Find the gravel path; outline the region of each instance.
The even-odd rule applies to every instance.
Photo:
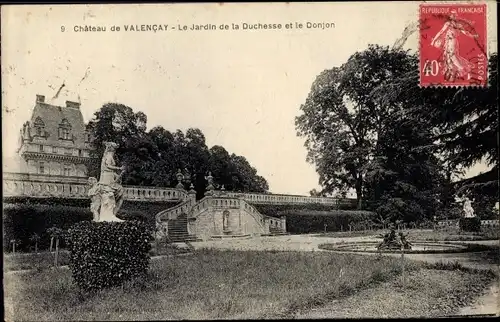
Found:
[[[499,284],[497,280],[483,295],[478,298],[469,306],[465,307],[460,310],[459,315],[471,315],[490,314],[500,315],[500,307],[499,288]]]
[[[243,250],[276,251],[323,251],[318,248],[318,244],[329,243],[349,242],[368,241],[380,241],[373,236],[349,237],[344,237],[340,238],[334,237],[319,237],[312,235],[282,235],[284,236],[262,237],[258,237],[246,239],[231,239],[196,242],[191,242],[195,249],[204,248],[224,249]]]
[[[416,272],[410,273],[405,282],[406,286],[403,290],[400,278],[393,279],[370,288],[362,290],[348,297],[338,299],[320,307],[310,309],[303,312],[297,312],[293,318],[303,319],[360,318],[426,318],[446,316],[454,316],[457,312],[459,307],[465,305],[472,300],[475,292],[480,293],[481,279],[477,275],[458,271],[443,271],[423,269]],[[470,293],[470,285],[476,285],[477,289]]]

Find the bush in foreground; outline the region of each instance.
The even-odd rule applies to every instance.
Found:
[[[123,222],[83,222],[75,224],[68,232],[67,238],[70,254],[70,267],[74,281],[81,289],[87,291],[96,290],[119,285],[132,278],[145,274],[148,268],[150,258],[149,251],[151,247],[150,243],[152,239],[151,232],[145,223],[140,221],[125,221]]]

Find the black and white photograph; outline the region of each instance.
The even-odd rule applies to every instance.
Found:
[[[1,25],[4,321],[114,321],[491,317],[499,316],[500,259],[497,1],[346,1],[338,2],[55,4],[10,4],[1,6]]]

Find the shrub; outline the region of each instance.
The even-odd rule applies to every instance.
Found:
[[[33,204],[30,203],[26,204],[5,204],[3,216],[4,228],[4,250],[8,250],[10,240],[15,239],[19,241],[15,250],[24,251],[28,250],[35,244],[31,241],[31,237],[36,234],[40,237],[38,241],[38,249],[42,250],[48,249],[50,242],[50,237],[46,230],[55,227],[65,230],[69,228],[74,224],[81,221],[88,221],[92,220],[92,215],[89,209],[59,205],[51,205]],[[59,247],[65,247],[64,242],[62,239]]]
[[[70,253],[70,267],[74,281],[81,289],[87,291],[96,290],[108,287],[117,286],[130,279],[145,274],[149,264],[150,257],[149,252],[152,240],[151,232],[143,221],[125,221],[123,222],[82,222],[74,225],[67,233],[67,241]]]
[[[24,197],[8,197],[4,198],[4,203],[14,204],[33,205],[56,206],[74,207],[85,208],[90,208],[90,199],[81,199],[61,198],[57,197],[37,198],[22,196]]]
[[[295,211],[283,211],[276,214],[279,216],[286,216],[287,231],[291,233],[305,233],[322,232],[325,228],[325,224],[328,231],[332,231],[349,230],[349,226],[350,224],[352,229],[359,229],[363,224],[375,219],[376,215],[374,212],[364,211],[332,210],[333,211],[314,211],[299,210]]]
[[[342,210],[348,210],[355,209],[356,205],[341,204],[337,206],[327,205],[316,203],[309,204],[304,204],[300,205],[286,204],[271,205],[253,204],[254,207],[262,214],[270,216],[275,216],[279,217],[281,213],[285,212],[308,211],[332,211],[341,209]]]
[[[479,217],[473,217],[471,218],[460,218],[459,223],[460,230],[470,232],[479,232],[481,229],[481,221]]]
[[[16,238],[19,242],[16,246],[16,251],[29,251],[35,243],[29,239],[35,234],[39,235],[38,249],[41,250],[49,249],[50,237],[45,231],[52,227],[57,227],[65,230],[69,228],[74,224],[81,221],[88,221],[92,220],[92,214],[90,211],[90,200],[86,199],[42,198],[16,197],[4,198],[4,212],[3,216],[4,226],[4,235],[3,244],[6,251],[10,250],[9,241]],[[155,215],[159,212],[177,205],[179,202],[134,201],[125,200],[118,215],[119,219],[130,220],[143,220],[153,227],[155,222]],[[62,239],[60,247],[64,248],[65,244]]]

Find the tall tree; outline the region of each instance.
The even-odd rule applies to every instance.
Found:
[[[230,160],[232,167],[232,177],[233,189],[234,191],[249,192],[255,192],[260,193],[268,191],[268,185],[265,179],[257,174],[257,170],[253,167],[250,164],[245,157],[233,154],[230,156]]]
[[[371,207],[384,217],[388,217],[393,222],[398,221],[413,222],[433,217],[438,206],[440,189],[445,179],[443,175],[441,161],[436,157],[432,134],[424,119],[415,119],[404,113],[395,113],[384,120],[385,126],[380,137],[376,159],[367,166],[366,185],[366,191],[365,195],[371,197]]]
[[[305,103],[300,108],[303,114],[296,118],[296,127],[300,136],[306,137],[306,146],[308,150],[308,161],[315,164],[324,192],[329,193],[333,192],[337,189],[344,193],[350,188],[355,188],[358,201],[358,208],[362,207],[366,170],[367,165],[374,159],[380,135],[384,125],[384,119],[400,106],[392,105],[381,105],[371,97],[373,90],[388,79],[406,74],[412,65],[412,61],[406,51],[394,50],[376,45],[370,45],[367,50],[353,54],[346,63],[339,67],[335,67],[320,74],[313,84]]]
[[[197,198],[203,197],[206,185],[205,175],[212,170],[216,182],[219,186],[224,185],[227,190],[234,190],[248,192],[264,192],[268,190],[267,180],[257,174],[257,170],[243,157],[229,154],[222,146],[207,147],[205,137],[201,130],[196,128],[189,128],[185,133],[179,130],[172,133],[159,126],[153,128],[147,133],[147,116],[141,112],[136,113],[129,107],[122,104],[108,103],[94,114],[94,118],[88,123],[88,129],[92,132],[95,155],[99,160],[103,153],[103,142],[110,140],[119,144],[116,154],[117,161],[126,168],[123,178],[123,184],[132,185],[173,187],[177,185],[177,171],[181,170],[186,180],[182,182],[185,189],[189,189],[191,182],[197,193]],[[98,176],[100,163],[96,165],[91,174]]]
[[[119,145],[116,155],[118,161],[123,164],[127,165],[124,176],[124,183],[129,184],[138,184],[145,181],[137,178],[136,174],[149,171],[148,165],[143,164],[150,161],[149,155],[149,151],[153,148],[148,139],[145,132],[147,118],[145,114],[141,112],[136,113],[129,107],[125,105],[116,103],[106,103],[101,109],[94,113],[93,119],[88,123],[87,128],[92,134],[94,149],[94,156],[99,160],[101,159],[104,151],[104,147],[103,142],[110,141],[115,142]],[[98,176],[100,164],[96,164],[94,168],[89,171],[91,175]]]

